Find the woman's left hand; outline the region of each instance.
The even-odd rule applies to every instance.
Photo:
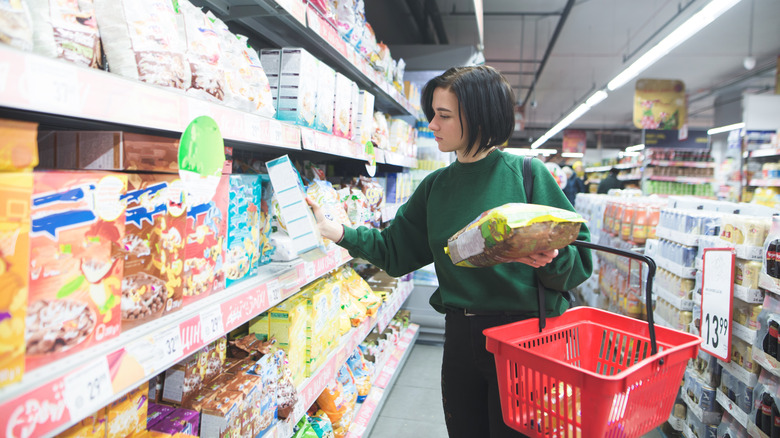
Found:
[[[537,268],[544,266],[551,262],[560,252],[556,249],[552,250],[538,252],[527,256],[514,259],[506,259],[497,257],[496,259],[503,263],[514,262],[522,263],[532,267]]]

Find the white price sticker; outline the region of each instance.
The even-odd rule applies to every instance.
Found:
[[[103,357],[86,367],[79,370],[64,378],[64,400],[72,418],[83,418],[93,413],[107,404],[113,395],[113,390],[107,360]]]
[[[155,337],[155,345],[160,353],[160,370],[167,364],[171,364],[180,359],[183,354],[180,330],[178,326],[166,331]]]
[[[56,64],[33,57],[28,57],[27,68],[28,76],[27,81],[29,101],[36,107],[53,108],[60,110],[81,111],[81,101],[79,93],[80,85],[76,71],[69,66]]]
[[[273,305],[281,301],[281,288],[278,280],[275,279],[267,283],[267,288],[269,299],[269,304]]]
[[[224,332],[223,322],[221,309],[217,308],[200,314],[201,334],[202,342],[207,342],[223,334]]]
[[[306,261],[308,262],[304,262],[304,264],[305,278],[307,282],[312,280],[314,279],[316,275],[314,262]]]
[[[734,270],[735,264],[735,251],[731,248],[709,248],[704,250],[702,276],[702,286],[700,334],[703,340],[701,346],[703,350],[726,362],[730,361],[732,307],[733,303]]]

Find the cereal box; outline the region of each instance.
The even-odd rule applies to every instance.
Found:
[[[337,75],[340,75],[324,62],[317,60],[317,71],[316,82],[317,86],[316,103],[316,112],[314,128],[322,132],[333,133],[335,100]]]
[[[162,397],[162,401],[178,405],[184,404],[201,389],[205,377],[207,356],[202,354],[196,354],[178,363],[166,371]]]
[[[123,270],[123,259],[119,250],[125,227],[125,207],[120,197],[126,192],[127,181],[124,175],[101,172],[82,172],[53,171],[34,173],[34,181],[31,214],[30,253],[30,283],[25,332],[27,369],[33,369],[117,336],[121,329],[121,282]]]
[[[333,123],[333,134],[345,138],[350,138],[351,98],[352,100],[352,86],[353,82],[345,76],[336,72]]]
[[[24,370],[25,361],[24,356],[25,349],[24,334],[29,278],[29,239],[31,198],[33,187],[33,173],[0,173],[0,387],[21,380]]]
[[[227,286],[246,278],[256,275],[261,261],[261,251],[263,247],[263,240],[268,241],[265,232],[267,221],[263,222],[263,214],[261,210],[262,192],[262,181],[260,175],[235,174],[230,176],[230,201],[228,217],[229,223],[227,230],[227,249],[225,271]]]
[[[169,414],[175,410],[175,408],[167,405],[160,404],[149,402],[147,409],[147,423],[146,427],[150,428]]]
[[[106,437],[106,407],[87,417],[58,436],[61,438],[83,438]]]
[[[107,434],[107,438],[123,438],[142,431],[146,429],[147,419],[148,399],[147,397],[148,387],[147,383],[144,383],[116,401],[110,404],[107,408],[107,415],[108,419]]]
[[[124,275],[122,281],[122,329],[126,330],[181,308],[183,287],[182,278],[184,267],[184,237],[186,230],[186,217],[183,184],[176,175],[156,174],[128,174],[128,191],[124,198],[127,202],[125,236],[122,242],[124,255]]]
[[[240,405],[243,398],[243,394],[231,391],[220,391],[220,393],[204,405],[202,409],[200,429],[200,436],[204,438],[223,438],[236,436],[240,431],[240,425],[237,421],[239,416]]]
[[[188,187],[188,193],[185,198],[187,206],[187,217],[185,250],[183,300],[185,306],[207,296],[213,292],[223,290],[225,286],[224,263],[224,246],[226,242],[226,233],[229,198],[229,175],[223,175],[212,198],[206,201],[196,201],[203,196],[192,195],[194,188]]]
[[[28,170],[38,165],[38,144],[36,139],[38,126],[37,123],[0,119],[0,171],[13,171]]]
[[[314,127],[318,78],[315,73],[317,69],[317,59],[305,50],[300,48],[282,48],[277,107],[277,119],[290,122],[307,127]]]

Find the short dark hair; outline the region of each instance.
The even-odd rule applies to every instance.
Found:
[[[463,133],[464,114],[469,133],[466,154],[471,154],[473,145],[479,141],[475,154],[506,142],[510,137],[514,128],[514,93],[511,86],[503,75],[494,68],[487,66],[475,66],[471,67],[452,67],[444,73],[430,80],[424,87],[421,100],[422,108],[429,122],[433,119],[435,113],[432,104],[434,90],[438,88],[448,89],[454,93],[460,106],[458,115]]]
[[[610,174],[614,175],[618,175],[620,170],[619,169],[615,167],[611,167],[609,171]]]

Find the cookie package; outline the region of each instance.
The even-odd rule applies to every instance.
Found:
[[[537,252],[563,248],[576,240],[581,224],[585,221],[579,213],[548,206],[522,203],[508,203],[484,212],[469,224],[449,238],[445,253],[449,255],[454,264],[464,267],[486,267],[498,264],[504,259],[517,259]]]

